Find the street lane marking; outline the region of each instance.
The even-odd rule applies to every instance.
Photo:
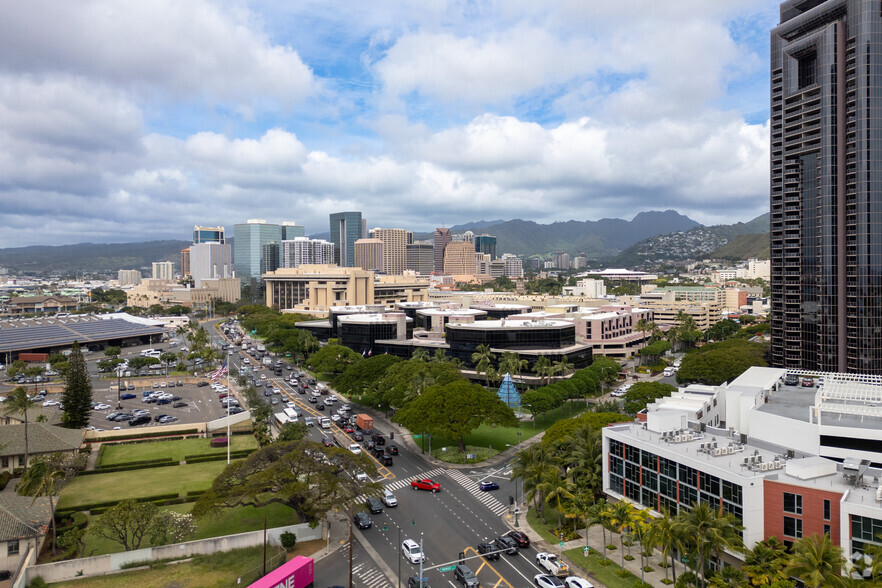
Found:
[[[498,586],[502,583],[509,588],[514,588],[487,560],[482,557],[481,560],[481,564],[475,572],[476,576],[484,566],[488,567],[494,572],[499,579],[493,586]],[[463,551],[465,554],[470,552],[477,556],[480,556],[474,547],[468,546]]]

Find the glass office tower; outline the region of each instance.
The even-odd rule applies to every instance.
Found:
[[[330,236],[335,248],[335,261],[342,267],[355,267],[355,252],[354,245],[357,240],[365,237],[364,225],[361,212],[340,212],[330,214]]]
[[[882,10],[876,0],[791,0],[780,4],[780,24],[771,31],[771,232],[772,336],[771,359],[774,366],[831,371],[882,374],[882,209]]]
[[[264,246],[273,242],[278,243],[282,240],[281,227],[277,224],[270,224],[262,219],[250,219],[244,224],[234,224],[234,240],[233,244],[234,264],[236,275],[245,284],[252,280],[260,280],[261,270],[269,267],[271,260],[263,261],[263,255],[273,249],[265,249]]]

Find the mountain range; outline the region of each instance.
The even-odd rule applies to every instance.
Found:
[[[621,219],[602,219],[595,221],[565,221],[545,225],[524,219],[479,221],[453,226],[450,230],[456,234],[469,230],[477,234],[485,233],[497,236],[497,254],[510,253],[526,257],[551,255],[554,251],[565,251],[572,256],[584,254],[592,259],[619,266],[635,266],[710,257],[747,257],[768,255],[769,213],[748,222],[707,227],[673,210],[641,212],[629,221]],[[91,273],[114,275],[118,269],[139,269],[148,276],[152,262],[169,260],[180,264],[180,250],[190,245],[188,241],[167,240],[136,243],[95,244],[91,243],[60,246],[36,246],[0,249],[0,266],[19,274],[68,275]],[[414,233],[414,240],[431,239],[432,233]]]

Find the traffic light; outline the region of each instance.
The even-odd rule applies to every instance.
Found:
[[[514,505],[514,497],[510,495],[509,496],[509,503],[510,505]]]
[[[464,552],[460,551],[462,552],[459,552],[459,563],[460,565],[464,564]]]

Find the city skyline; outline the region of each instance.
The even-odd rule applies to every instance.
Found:
[[[307,235],[324,232],[329,212],[362,209],[373,225],[421,231],[483,219],[524,218],[544,223],[567,219],[631,218],[642,210],[674,209],[708,225],[754,218],[768,210],[768,30],[778,23],[777,6],[769,2],[655,3],[634,0],[613,5],[513,3],[343,6],[336,3],[284,5],[258,1],[219,6],[208,2],[83,4],[13,3],[0,8],[0,194],[3,198],[1,248],[52,243],[137,241],[142,233],[154,239],[175,238],[197,222],[229,226],[248,218],[290,218],[305,226]]]

